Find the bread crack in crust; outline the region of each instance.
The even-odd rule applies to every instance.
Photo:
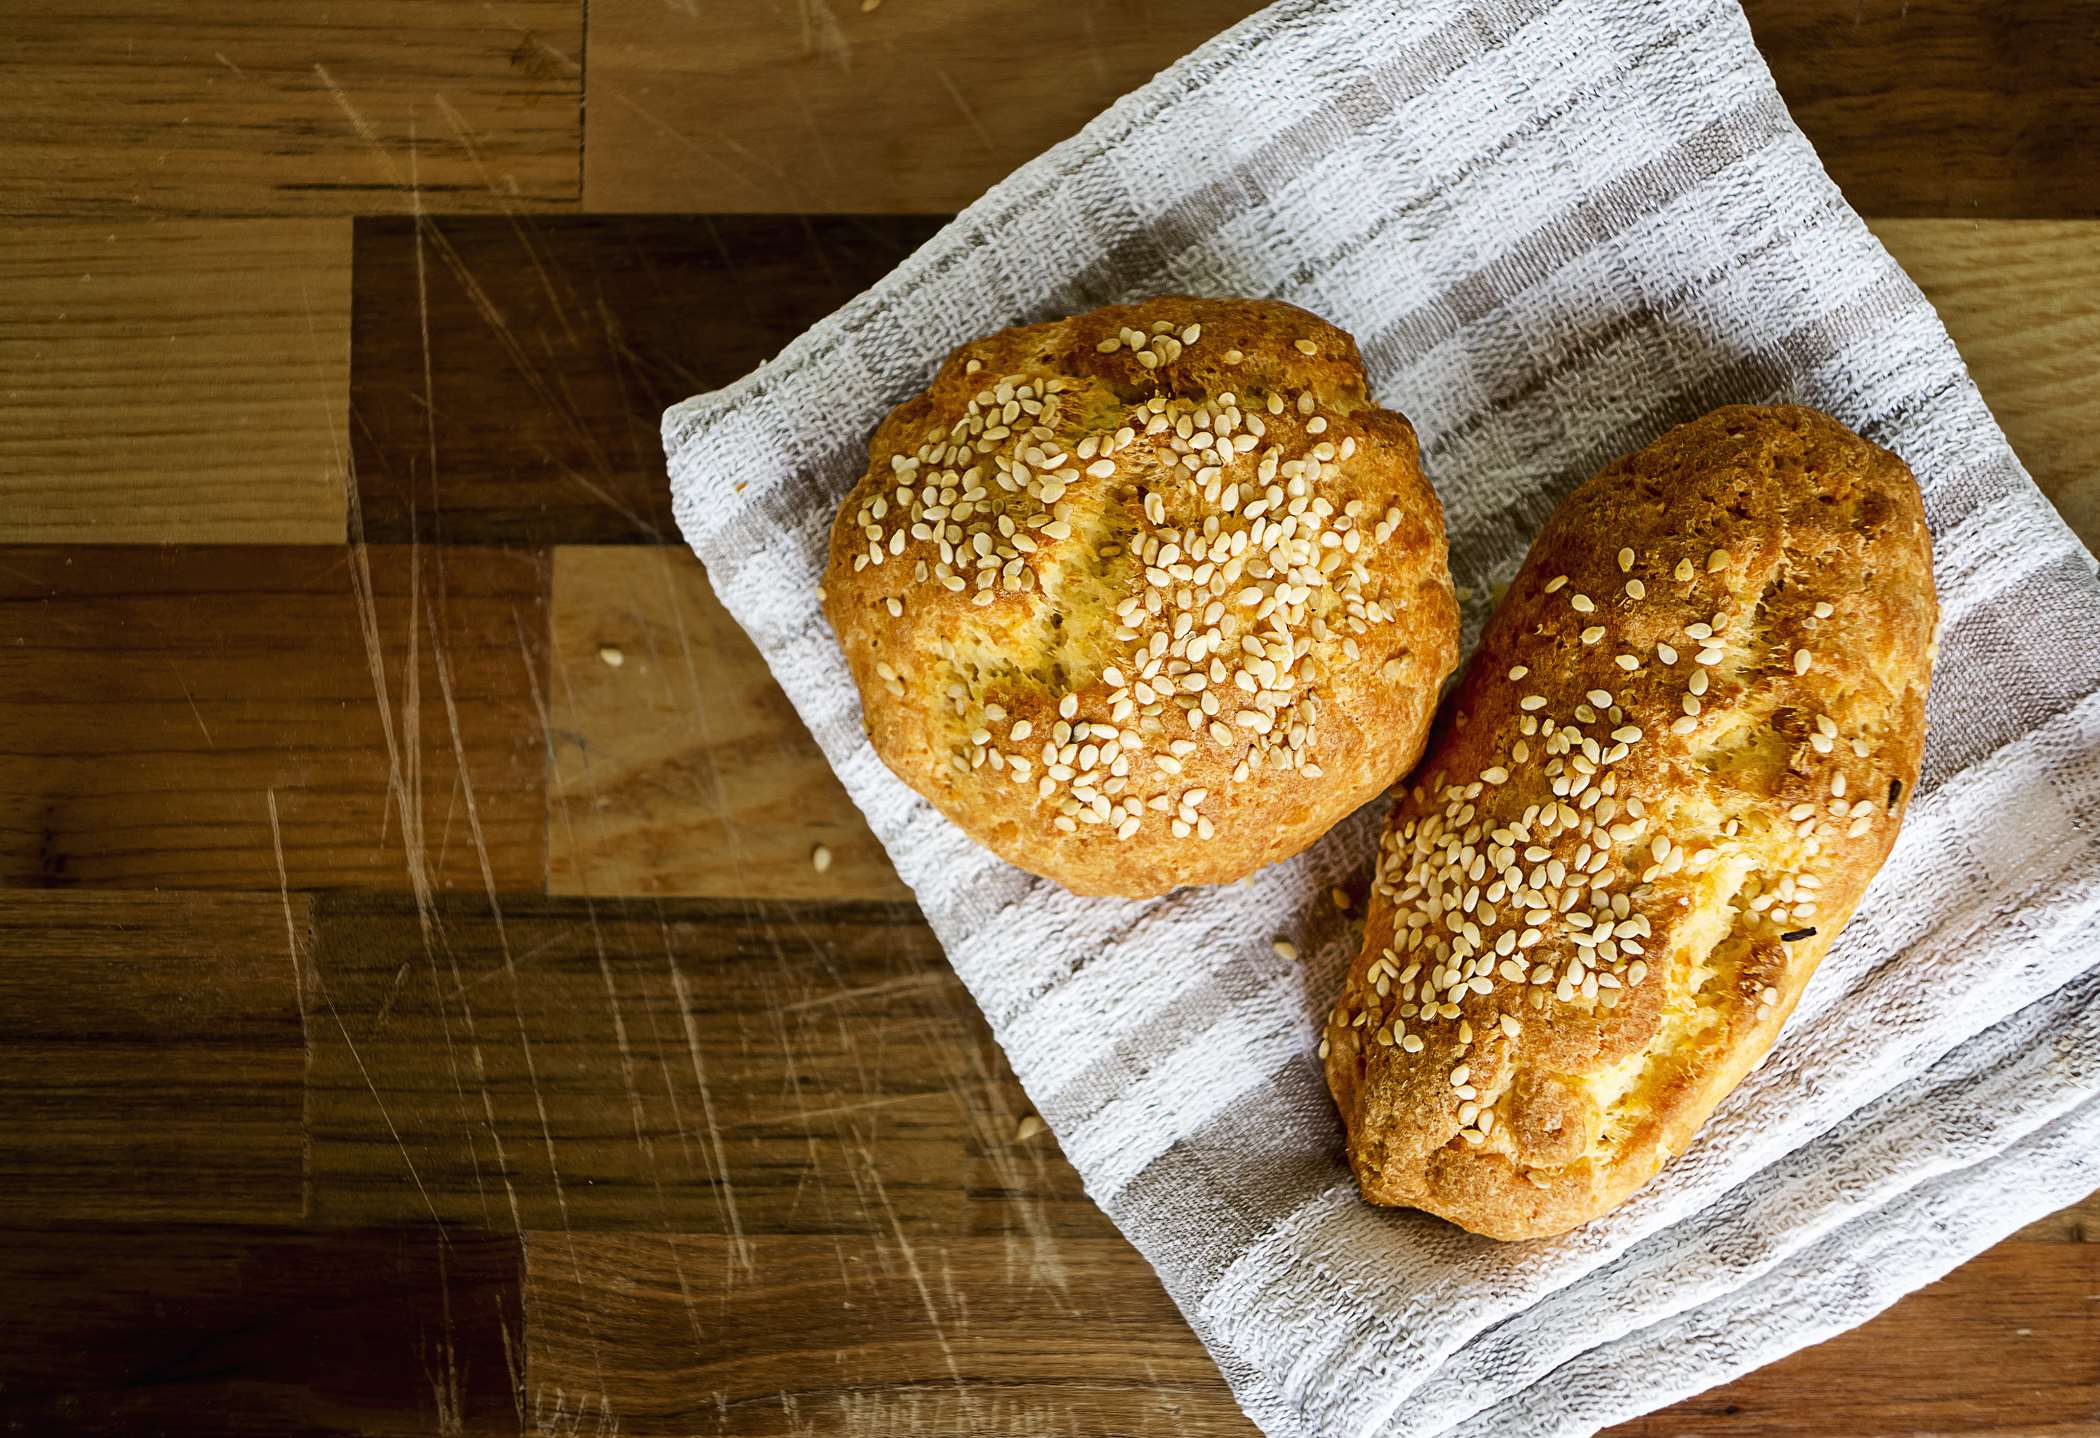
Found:
[[[1617,1205],[1660,1170],[1767,1049],[1890,848],[1919,769],[1937,612],[1922,501],[1903,462],[1811,409],[1727,407],[1679,429],[1592,477],[1551,518],[1494,616],[1383,838],[1363,949],[1326,1024],[1321,1053],[1347,1128],[1350,1160],[1368,1200],[1424,1208],[1481,1233],[1507,1240],[1562,1232]]]
[[[869,469],[842,504],[833,532],[823,600],[861,694],[871,743],[892,771],[1000,857],[1082,894],[1152,896],[1182,884],[1228,882],[1301,849],[1401,775],[1420,753],[1439,688],[1456,664],[1457,625],[1440,505],[1421,473],[1413,428],[1369,399],[1355,342],[1316,316],[1284,303],[1168,297],[994,334],[952,353],[927,391],[893,410],[871,441]]]

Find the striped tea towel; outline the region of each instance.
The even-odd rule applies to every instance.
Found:
[[[2018,1227],[2100,1185],[2100,591],[2092,562],[2021,470],[1929,305],[1848,208],[1783,107],[1734,0],[1286,0],[1211,42],[998,186],[890,276],[739,384],[672,409],[664,426],[679,523],[887,848],[1093,1196],[1148,1258],[1256,1421],[1273,1435],[1581,1433],[1679,1398],[1860,1321]],[[1360,338],[1379,400],[1412,416],[1446,506],[1469,638],[1556,500],[1605,461],[1724,401],[1792,401],[1820,407],[1907,459],[1925,486],[1945,618],[1924,776],[1899,846],[1765,1064],[1722,1106],[1687,1155],[1619,1211],[1563,1238],[1500,1246],[1425,1217],[1358,1202],[1313,1049],[1355,930],[1322,896],[1367,871],[1381,815],[1373,807],[1246,885],[1141,903],[1079,899],[993,860],[892,777],[863,740],[856,694],[814,599],[835,504],[863,467],[868,433],[957,344],[999,327],[1167,291],[1282,297],[1330,317]]]

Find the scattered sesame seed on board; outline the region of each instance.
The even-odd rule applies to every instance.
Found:
[[[600,647],[599,656],[602,662],[610,668],[620,668],[624,663],[624,653],[619,647],[607,644]]]
[[[1276,956],[1288,962],[1296,962],[1299,957],[1299,950],[1295,944],[1287,939],[1279,938],[1272,941],[1272,949]]]
[[[1020,1118],[1015,1131],[1015,1142],[1025,1142],[1034,1138],[1044,1132],[1046,1128],[1044,1121],[1037,1115],[1030,1113]]]
[[[833,854],[827,845],[816,844],[811,851],[810,859],[814,872],[821,875],[829,871],[833,863]]]

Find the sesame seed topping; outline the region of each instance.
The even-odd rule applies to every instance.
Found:
[[[1236,366],[1244,360],[1244,353],[1235,347],[1226,351],[1223,357],[1226,364]]]
[[[1310,356],[1318,353],[1318,345],[1310,339],[1301,338],[1294,341],[1294,346],[1300,353]]]
[[[1711,552],[1707,559],[1706,568],[1708,573],[1717,573],[1729,567],[1732,557],[1726,549],[1717,548]]]
[[[1615,657],[1615,664],[1624,671],[1631,672],[1637,671],[1640,667],[1638,658],[1631,654],[1620,654]]]
[[[1625,584],[1624,592],[1630,599],[1639,600],[1646,598],[1646,590],[1645,585],[1640,579],[1631,579]]]
[[[1570,601],[1571,608],[1576,612],[1585,614],[1592,613],[1595,608],[1594,602],[1586,595],[1578,592],[1572,595]]]
[[[1535,712],[1544,708],[1548,702],[1545,696],[1540,694],[1531,694],[1523,697],[1519,702],[1519,708],[1526,712]]]
[[[1673,569],[1673,577],[1680,581],[1690,581],[1694,576],[1694,568],[1689,558],[1681,558]]]
[[[1594,625],[1583,630],[1580,636],[1581,642],[1586,645],[1594,645],[1604,637],[1606,632],[1604,626]]]
[[[1818,601],[1814,606],[1813,611],[1814,617],[1818,619],[1825,619],[1831,617],[1834,613],[1834,605],[1827,601]]]
[[[1550,594],[1555,593],[1569,582],[1569,577],[1564,574],[1555,577],[1549,581],[1545,587],[1545,593]]]
[[[1529,672],[1528,667],[1520,664],[1512,667],[1508,672],[1507,678],[1512,681],[1522,680]]]
[[[1631,572],[1635,559],[1635,552],[1629,547],[1623,547],[1618,551],[1617,558],[1618,568],[1623,572]]]
[[[1795,650],[1792,661],[1794,672],[1798,675],[1805,675],[1811,667],[1812,657],[1809,650],[1804,648]]]

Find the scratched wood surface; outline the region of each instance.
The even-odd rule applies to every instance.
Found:
[[[29,1],[0,6],[0,795],[0,1079],[13,1101],[0,1172],[0,1432],[114,1434],[1249,1435],[1252,1430],[1152,1274],[1084,1194],[868,831],[676,535],[662,482],[657,410],[742,373],[888,270],[984,186],[1252,7],[1251,0],[710,0]],[[2078,0],[1749,0],[1750,23],[1833,174],[1935,301],[2035,477],[2089,544],[2100,542],[2100,30]],[[2100,1434],[2100,1194],[2035,1224],[1854,1332],[1631,1425],[1628,1435]]]

